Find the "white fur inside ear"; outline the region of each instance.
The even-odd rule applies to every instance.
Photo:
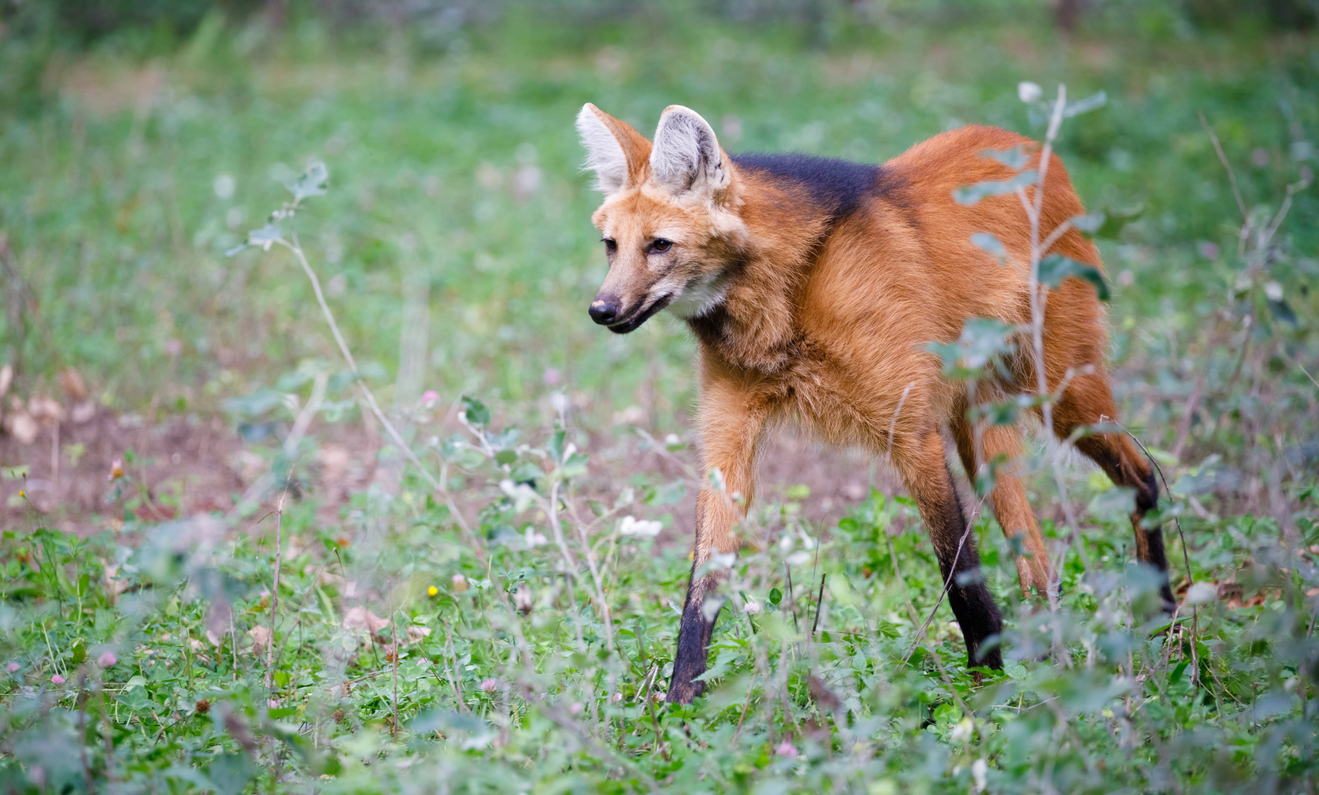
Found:
[[[582,169],[595,172],[597,179],[597,188],[608,197],[622,189],[627,177],[627,162],[625,153],[618,141],[588,103],[582,109],[577,117],[576,126],[587,155]]]
[[[675,193],[697,189],[711,193],[727,185],[728,172],[722,161],[722,153],[714,132],[710,126],[698,113],[681,106],[672,106],[663,113],[656,132],[650,162],[652,177],[655,181]]]

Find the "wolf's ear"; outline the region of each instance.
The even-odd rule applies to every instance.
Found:
[[[597,177],[597,187],[608,197],[622,190],[625,186],[639,184],[644,178],[642,171],[651,152],[651,143],[628,124],[605,113],[591,103],[587,103],[577,115],[576,126],[587,154],[584,169],[594,171]]]
[[[650,157],[651,178],[672,192],[699,191],[711,195],[728,186],[731,176],[723,157],[723,153],[712,128],[699,114],[683,106],[675,105],[666,108],[660,119]]]

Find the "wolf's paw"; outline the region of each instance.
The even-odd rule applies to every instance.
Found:
[[[1045,602],[1056,601],[1060,594],[1060,583],[1047,558],[1040,556],[1019,556],[1016,560],[1021,590],[1024,598],[1028,600],[1038,599]]]

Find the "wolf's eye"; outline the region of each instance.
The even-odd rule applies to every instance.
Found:
[[[617,243],[615,240],[606,238],[602,240],[604,241],[607,253],[612,254],[617,251]]]
[[[656,239],[651,245],[651,251],[658,253],[666,252],[672,247],[673,242],[665,239]]]

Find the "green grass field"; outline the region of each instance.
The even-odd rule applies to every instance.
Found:
[[[1319,127],[1319,52],[1314,35],[1109,26],[1065,41],[1035,22],[937,26],[840,23],[825,38],[676,11],[590,25],[523,12],[474,29],[436,53],[398,33],[377,46],[346,42],[308,22],[279,33],[211,21],[152,58],[109,45],[57,52],[38,68],[40,92],[0,108],[0,362],[17,372],[3,399],[0,568],[0,788],[7,792],[1028,792],[1313,792],[1316,786],[1319,562],[1319,336],[1319,199],[1312,181]],[[772,448],[765,495],[747,524],[760,546],[737,560],[711,652],[711,695],[689,708],[663,704],[686,580],[698,457],[689,417],[696,397],[692,340],[680,322],[662,317],[623,339],[602,332],[585,314],[605,271],[572,119],[586,100],[650,133],[663,107],[680,102],[706,115],[730,151],[793,150],[877,163],[946,128],[984,122],[1040,137],[1045,119],[1016,95],[1019,80],[1108,102],[1067,121],[1058,147],[1084,202],[1111,219],[1099,236],[1109,278],[1114,386],[1127,423],[1150,449],[1172,488],[1161,507],[1181,610],[1170,630],[1149,574],[1134,566],[1128,495],[1088,469],[1032,451],[1030,489],[1064,579],[1059,610],[1036,609],[1017,594],[1014,551],[988,514],[976,519],[986,578],[1009,619],[1003,675],[970,673],[920,518],[881,465],[802,445]],[[291,222],[368,387],[407,441],[405,454],[367,408],[296,259],[280,247],[226,255],[290,196],[284,183],[321,161],[329,183]],[[14,429],[18,414],[36,422],[32,440]],[[46,396],[62,403],[62,419],[40,412]],[[1230,179],[1200,114],[1221,143]]]

